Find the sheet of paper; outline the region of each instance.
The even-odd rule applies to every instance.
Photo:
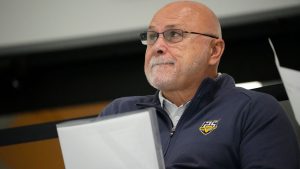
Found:
[[[300,72],[296,70],[291,69],[280,66],[280,65],[276,51],[273,45],[271,40],[269,38],[269,42],[272,48],[275,58],[275,62],[280,75],[282,80],[290,102],[295,115],[296,121],[297,119],[298,124],[300,124]]]
[[[97,169],[101,168],[106,169],[164,169],[163,157],[160,142],[158,135],[158,130],[157,126],[156,115],[153,111],[146,109],[147,110],[125,113],[120,115],[102,119],[93,122],[85,120],[76,121],[59,124],[57,125],[57,129],[62,152],[66,169]]]

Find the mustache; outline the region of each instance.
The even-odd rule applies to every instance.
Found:
[[[152,58],[151,56],[150,65],[152,67],[163,64],[175,64],[176,62],[174,59],[170,58],[168,58],[160,56],[153,56]]]

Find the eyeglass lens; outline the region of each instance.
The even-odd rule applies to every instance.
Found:
[[[159,34],[163,34],[163,36],[167,41],[175,43],[181,41],[183,37],[183,32],[184,31],[175,29],[172,29],[168,30],[164,31],[166,32],[159,33],[154,31],[150,31],[142,33],[140,36],[143,44],[154,44],[158,38],[159,36]]]

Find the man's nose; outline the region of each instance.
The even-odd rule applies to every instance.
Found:
[[[163,34],[159,34],[156,41],[153,46],[155,51],[155,53],[160,54],[162,54],[166,52],[167,48],[167,44],[163,36]]]

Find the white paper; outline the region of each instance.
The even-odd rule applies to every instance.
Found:
[[[269,38],[269,42],[272,48],[275,58],[275,62],[280,75],[283,82],[283,84],[287,93],[292,108],[295,115],[296,121],[297,119],[298,124],[300,124],[300,72],[296,70],[291,69],[280,66],[276,52],[271,40]]]
[[[77,121],[65,124],[59,124],[57,127],[58,134],[66,169],[160,169],[164,168],[163,159],[158,133],[155,113],[146,109],[140,112],[129,113],[125,113],[120,116],[116,116],[93,122]]]

